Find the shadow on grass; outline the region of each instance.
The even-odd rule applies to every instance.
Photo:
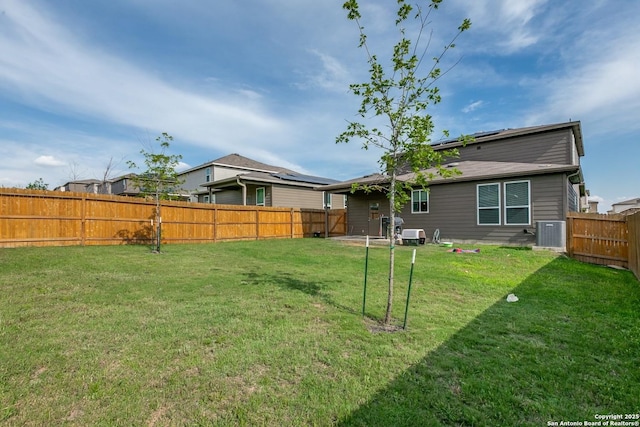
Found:
[[[276,274],[269,274],[250,272],[244,275],[245,279],[241,283],[248,285],[274,285],[283,289],[292,291],[301,292],[310,296],[321,299],[325,303],[338,309],[352,314],[357,312],[352,308],[338,303],[326,292],[326,288],[323,283],[314,281],[309,281],[301,279],[297,276],[289,273],[284,272]]]
[[[513,426],[543,426],[549,421],[596,421],[595,414],[625,413],[638,410],[640,402],[633,388],[640,380],[640,339],[637,334],[640,330],[640,288],[630,272],[616,272],[602,267],[586,266],[571,260],[558,258],[540,269],[511,291],[521,299],[515,303],[509,303],[503,298],[495,303],[418,363],[405,371],[356,410],[339,422],[339,426],[483,426],[490,425]]]

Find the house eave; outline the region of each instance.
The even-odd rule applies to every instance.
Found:
[[[290,187],[299,187],[311,189],[315,188],[317,184],[295,181],[288,181],[276,178],[263,177],[259,178],[251,177],[245,177],[242,174],[221,180],[205,183],[200,185],[201,187],[210,188],[220,188],[239,187],[238,182],[240,180],[243,184],[258,185],[271,185],[275,184]]]

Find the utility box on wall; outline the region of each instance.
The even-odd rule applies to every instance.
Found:
[[[536,224],[536,245],[542,247],[566,248],[566,221],[538,221]]]

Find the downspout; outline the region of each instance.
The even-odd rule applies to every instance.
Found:
[[[246,203],[247,189],[246,185],[240,181],[240,177],[236,177],[236,181],[239,186],[242,187],[242,205],[246,207]]]
[[[578,193],[578,212],[582,212],[583,207],[582,202],[582,197],[580,189],[581,186],[582,188],[585,184],[583,180],[581,180],[577,183],[572,183],[571,179],[576,176],[582,178],[581,169],[579,169],[575,172],[567,175],[567,180],[573,185],[578,185],[579,188]],[[587,199],[587,206],[588,204],[588,197]]]

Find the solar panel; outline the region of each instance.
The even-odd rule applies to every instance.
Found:
[[[488,136],[495,135],[500,133],[504,131],[504,129],[500,129],[502,130],[487,131],[475,133],[472,135],[474,138],[478,138]]]
[[[316,184],[331,184],[339,182],[339,181],[327,178],[313,176],[300,174],[283,174],[277,173],[279,174],[273,174],[271,175],[280,179],[295,182],[300,182]]]
[[[506,129],[502,129],[498,130],[488,131],[477,132],[471,135],[474,138],[480,138],[488,136],[496,135],[504,131]],[[452,138],[444,140],[435,141],[430,145],[444,145],[457,142],[459,141],[459,137],[455,137],[457,138]]]

